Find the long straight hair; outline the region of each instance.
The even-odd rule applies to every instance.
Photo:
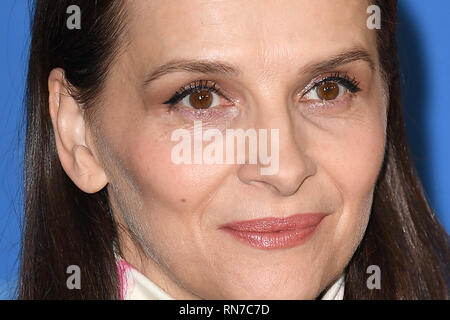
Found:
[[[87,194],[78,189],[64,172],[58,158],[48,105],[48,77],[51,70],[57,67],[63,68],[77,100],[91,109],[120,48],[120,39],[127,19],[124,2],[103,0],[36,0],[33,7],[34,14],[27,83],[26,115],[27,121],[25,147],[24,189],[25,211],[18,299],[119,299],[118,281],[113,248],[118,245],[117,226],[111,211],[106,188],[94,194]],[[384,162],[376,184],[371,215],[364,237],[346,268],[345,291],[344,299],[448,299],[447,279],[449,264],[449,238],[429,206],[411,159],[407,145],[402,111],[396,43],[397,2],[393,0],[373,0],[381,8],[382,28],[377,30],[379,58],[389,92],[389,102],[386,149]],[[70,30],[66,27],[67,7],[75,4],[81,8],[82,16],[81,30]],[[381,270],[381,289],[369,289],[366,284],[367,267],[376,264]],[[79,265],[81,273],[81,289],[70,290],[67,286],[67,268],[72,265]]]

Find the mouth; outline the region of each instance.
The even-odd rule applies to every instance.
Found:
[[[218,228],[232,235],[236,240],[253,247],[261,249],[275,249],[288,248],[298,246],[308,241],[312,236],[326,214],[320,213],[303,213],[299,214],[295,214],[285,218],[267,218],[234,222],[223,225]]]

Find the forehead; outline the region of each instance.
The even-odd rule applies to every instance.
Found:
[[[375,49],[375,32],[366,27],[368,1],[360,0],[191,0],[135,0],[126,3],[129,16],[129,28],[128,32],[131,46],[135,49],[135,53],[145,58],[160,62],[181,58],[205,58],[209,57],[231,59],[246,57],[269,59],[276,56],[283,56],[288,59],[293,57],[309,59],[337,52],[345,48],[359,46],[371,51]]]

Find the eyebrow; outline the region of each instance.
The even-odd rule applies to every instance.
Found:
[[[351,62],[362,61],[366,62],[369,66],[371,70],[375,70],[375,64],[370,54],[366,49],[359,47],[355,47],[351,49],[338,54],[324,61],[316,63],[309,64],[303,68],[302,67],[301,73],[314,74],[318,74],[333,70],[344,65],[351,63]]]
[[[170,73],[183,71],[188,72],[194,73],[213,74],[225,74],[236,75],[241,74],[239,70],[228,63],[224,61],[212,60],[180,59],[182,60],[173,60],[157,68],[153,71],[150,74],[144,81],[144,85],[148,85],[150,82],[154,81],[162,76]]]
[[[144,86],[145,86],[166,74],[177,72],[185,72],[209,74],[224,74],[237,76],[242,73],[240,70],[227,62],[218,60],[186,59],[171,60],[169,62],[154,69],[144,80]],[[369,53],[365,48],[356,47],[349,50],[344,51],[325,60],[317,63],[311,63],[301,68],[300,74],[311,74],[315,75],[332,70],[349,63],[357,61],[364,61],[368,63],[369,67],[373,70],[375,69],[375,65]]]

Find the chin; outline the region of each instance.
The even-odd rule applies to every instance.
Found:
[[[292,290],[270,291],[261,291],[257,290],[258,288],[251,289],[253,290],[243,292],[241,291],[230,294],[223,297],[219,297],[218,299],[243,300],[308,300],[315,299],[319,292],[315,293],[309,291],[311,290]]]
[[[254,278],[250,280],[238,282],[240,286],[233,287],[227,286],[226,292],[216,299],[247,300],[306,300],[315,299],[320,293],[320,286],[313,283],[311,283],[311,279],[308,280],[308,284],[306,286],[304,281],[294,281],[285,278],[280,281],[280,279],[276,279],[261,281],[261,279],[256,279]]]

